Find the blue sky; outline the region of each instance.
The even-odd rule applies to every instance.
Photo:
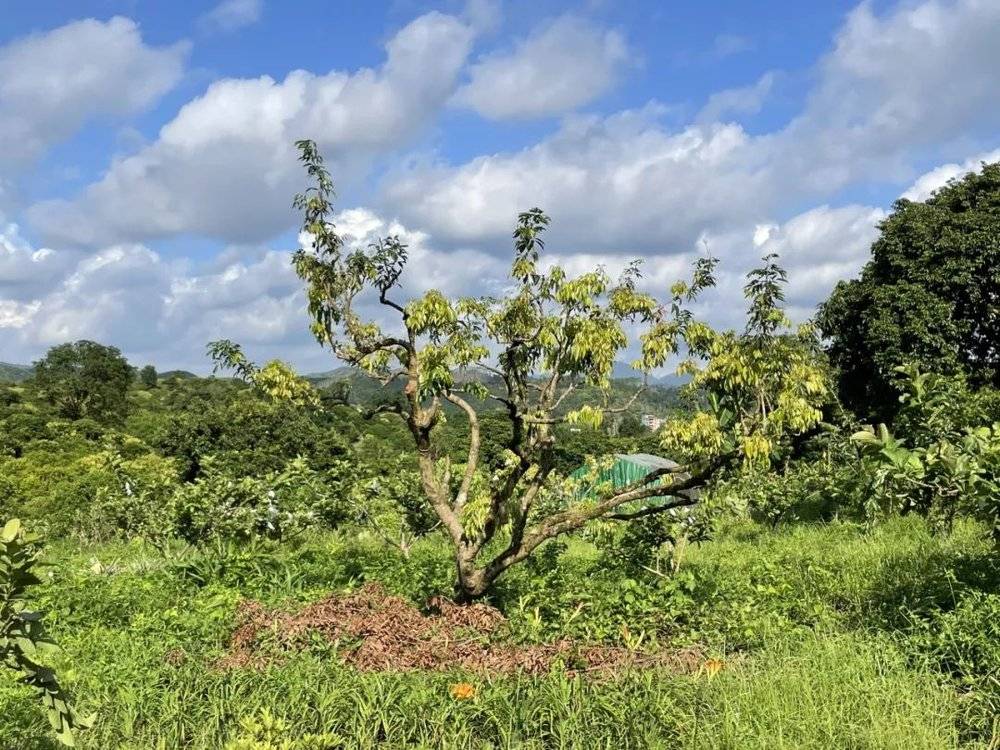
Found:
[[[339,187],[340,227],[350,241],[364,242],[381,233],[401,232],[415,250],[406,290],[415,293],[434,285],[450,292],[502,292],[510,226],[518,210],[540,204],[554,217],[549,246],[555,258],[577,272],[601,264],[613,270],[635,256],[644,257],[648,288],[662,292],[706,243],[724,261],[720,290],[703,312],[718,324],[737,324],[740,277],[762,251],[779,251],[790,271],[790,312],[804,319],[835,283],[863,265],[878,220],[902,194],[916,199],[982,160],[1000,159],[999,4],[992,0],[791,3],[565,2],[510,0],[278,3],[273,0],[168,3],[77,1],[11,4],[0,32],[0,361],[28,361],[64,339],[91,338],[120,346],[136,363],[205,370],[204,343],[223,336],[242,341],[256,357],[282,357],[307,370],[331,364],[308,336],[300,287],[287,263],[298,240],[289,198],[303,184],[290,142],[314,137],[328,155]]]

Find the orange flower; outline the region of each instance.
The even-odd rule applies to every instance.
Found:
[[[476,689],[472,684],[463,682],[450,685],[450,692],[453,698],[460,701],[469,700],[475,697],[476,693]]]
[[[725,667],[725,662],[720,659],[711,658],[705,661],[698,673],[704,672],[710,680],[712,678]]]

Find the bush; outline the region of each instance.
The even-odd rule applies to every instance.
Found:
[[[345,465],[321,473],[312,469],[304,459],[294,459],[280,471],[268,473],[261,477],[237,477],[216,468],[210,461],[194,483],[182,485],[171,499],[171,513],[174,532],[191,542],[200,542],[214,538],[247,539],[257,536],[278,539],[294,536],[310,528],[334,528],[348,517],[349,510],[344,498]]]

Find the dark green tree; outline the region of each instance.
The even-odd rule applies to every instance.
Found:
[[[649,432],[639,419],[633,414],[625,414],[618,423],[617,430],[617,434],[622,437],[641,437]]]
[[[140,381],[145,388],[155,388],[158,384],[158,376],[155,367],[151,365],[147,365],[140,370],[139,377]]]
[[[818,312],[820,332],[829,340],[828,356],[838,372],[839,393],[845,405],[863,417],[888,422],[899,408],[894,368],[913,361],[923,370],[945,374],[964,372],[972,386],[1000,386],[1000,162],[947,184],[926,201],[897,200],[890,216],[880,225],[881,234],[872,247],[872,256],[858,279],[840,282]]]
[[[43,359],[35,362],[35,381],[38,388],[63,417],[74,420],[87,416],[100,422],[119,421],[124,418],[127,408],[126,393],[135,376],[135,371],[118,349],[85,340],[54,346]]]

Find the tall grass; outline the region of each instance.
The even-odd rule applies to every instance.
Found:
[[[266,714],[285,722],[287,738],[331,732],[344,748],[679,748],[683,749],[920,748],[987,747],[990,719],[956,688],[939,666],[970,662],[985,672],[1000,666],[1000,650],[973,641],[989,613],[968,591],[991,600],[992,573],[979,562],[984,551],[978,527],[961,527],[950,537],[932,536],[921,522],[903,519],[870,532],[844,524],[794,527],[777,533],[754,526],[733,527],[718,540],[691,550],[681,564],[693,582],[684,597],[657,598],[655,576],[632,589],[637,597],[649,588],[651,599],[640,606],[643,617],[679,643],[708,642],[727,663],[715,677],[649,671],[609,678],[552,674],[541,678],[422,673],[359,674],[342,667],[327,649],[318,647],[265,670],[215,670],[240,596],[300,602],[365,578],[380,578],[396,589],[409,579],[431,586],[444,559],[431,551],[396,564],[338,539],[315,539],[297,549],[261,550],[216,562],[185,554],[166,560],[141,545],[54,549],[59,562],[41,596],[63,650],[57,665],[85,711],[96,711],[97,722],[80,743],[91,750],[170,748],[215,750],[246,736],[248,721]],[[20,688],[0,674],[0,750],[47,750],[45,720]],[[509,594],[514,601],[520,585],[565,602],[588,590],[613,598],[593,570],[602,562],[586,549],[571,549],[559,576],[512,578]],[[458,702],[448,688],[461,679],[476,685],[475,699]],[[579,618],[613,618],[616,609],[582,609]],[[936,623],[945,625],[962,650],[936,639]],[[685,604],[683,612],[658,610],[662,602]],[[281,745],[250,743],[233,747],[277,750]],[[512,611],[512,628],[525,625]]]
[[[687,676],[650,671],[609,679],[551,675],[540,678],[518,677],[490,679],[474,675],[412,673],[357,674],[318,654],[302,654],[282,665],[263,670],[216,671],[197,659],[173,667],[142,652],[158,652],[154,645],[104,633],[103,648],[92,642],[91,660],[76,675],[75,690],[100,718],[82,745],[88,748],[169,748],[214,749],[239,737],[241,721],[267,711],[287,721],[292,735],[329,732],[344,738],[344,748],[412,747],[469,748],[664,748],[718,749],[832,748],[936,749],[958,747],[955,723],[959,699],[932,674],[911,670],[890,643],[846,635],[783,641],[748,658],[734,660],[712,679],[706,674]],[[0,690],[3,748],[45,748],[43,718],[23,709],[19,691]],[[478,693],[471,701],[456,701],[448,689],[457,680],[471,681]]]

